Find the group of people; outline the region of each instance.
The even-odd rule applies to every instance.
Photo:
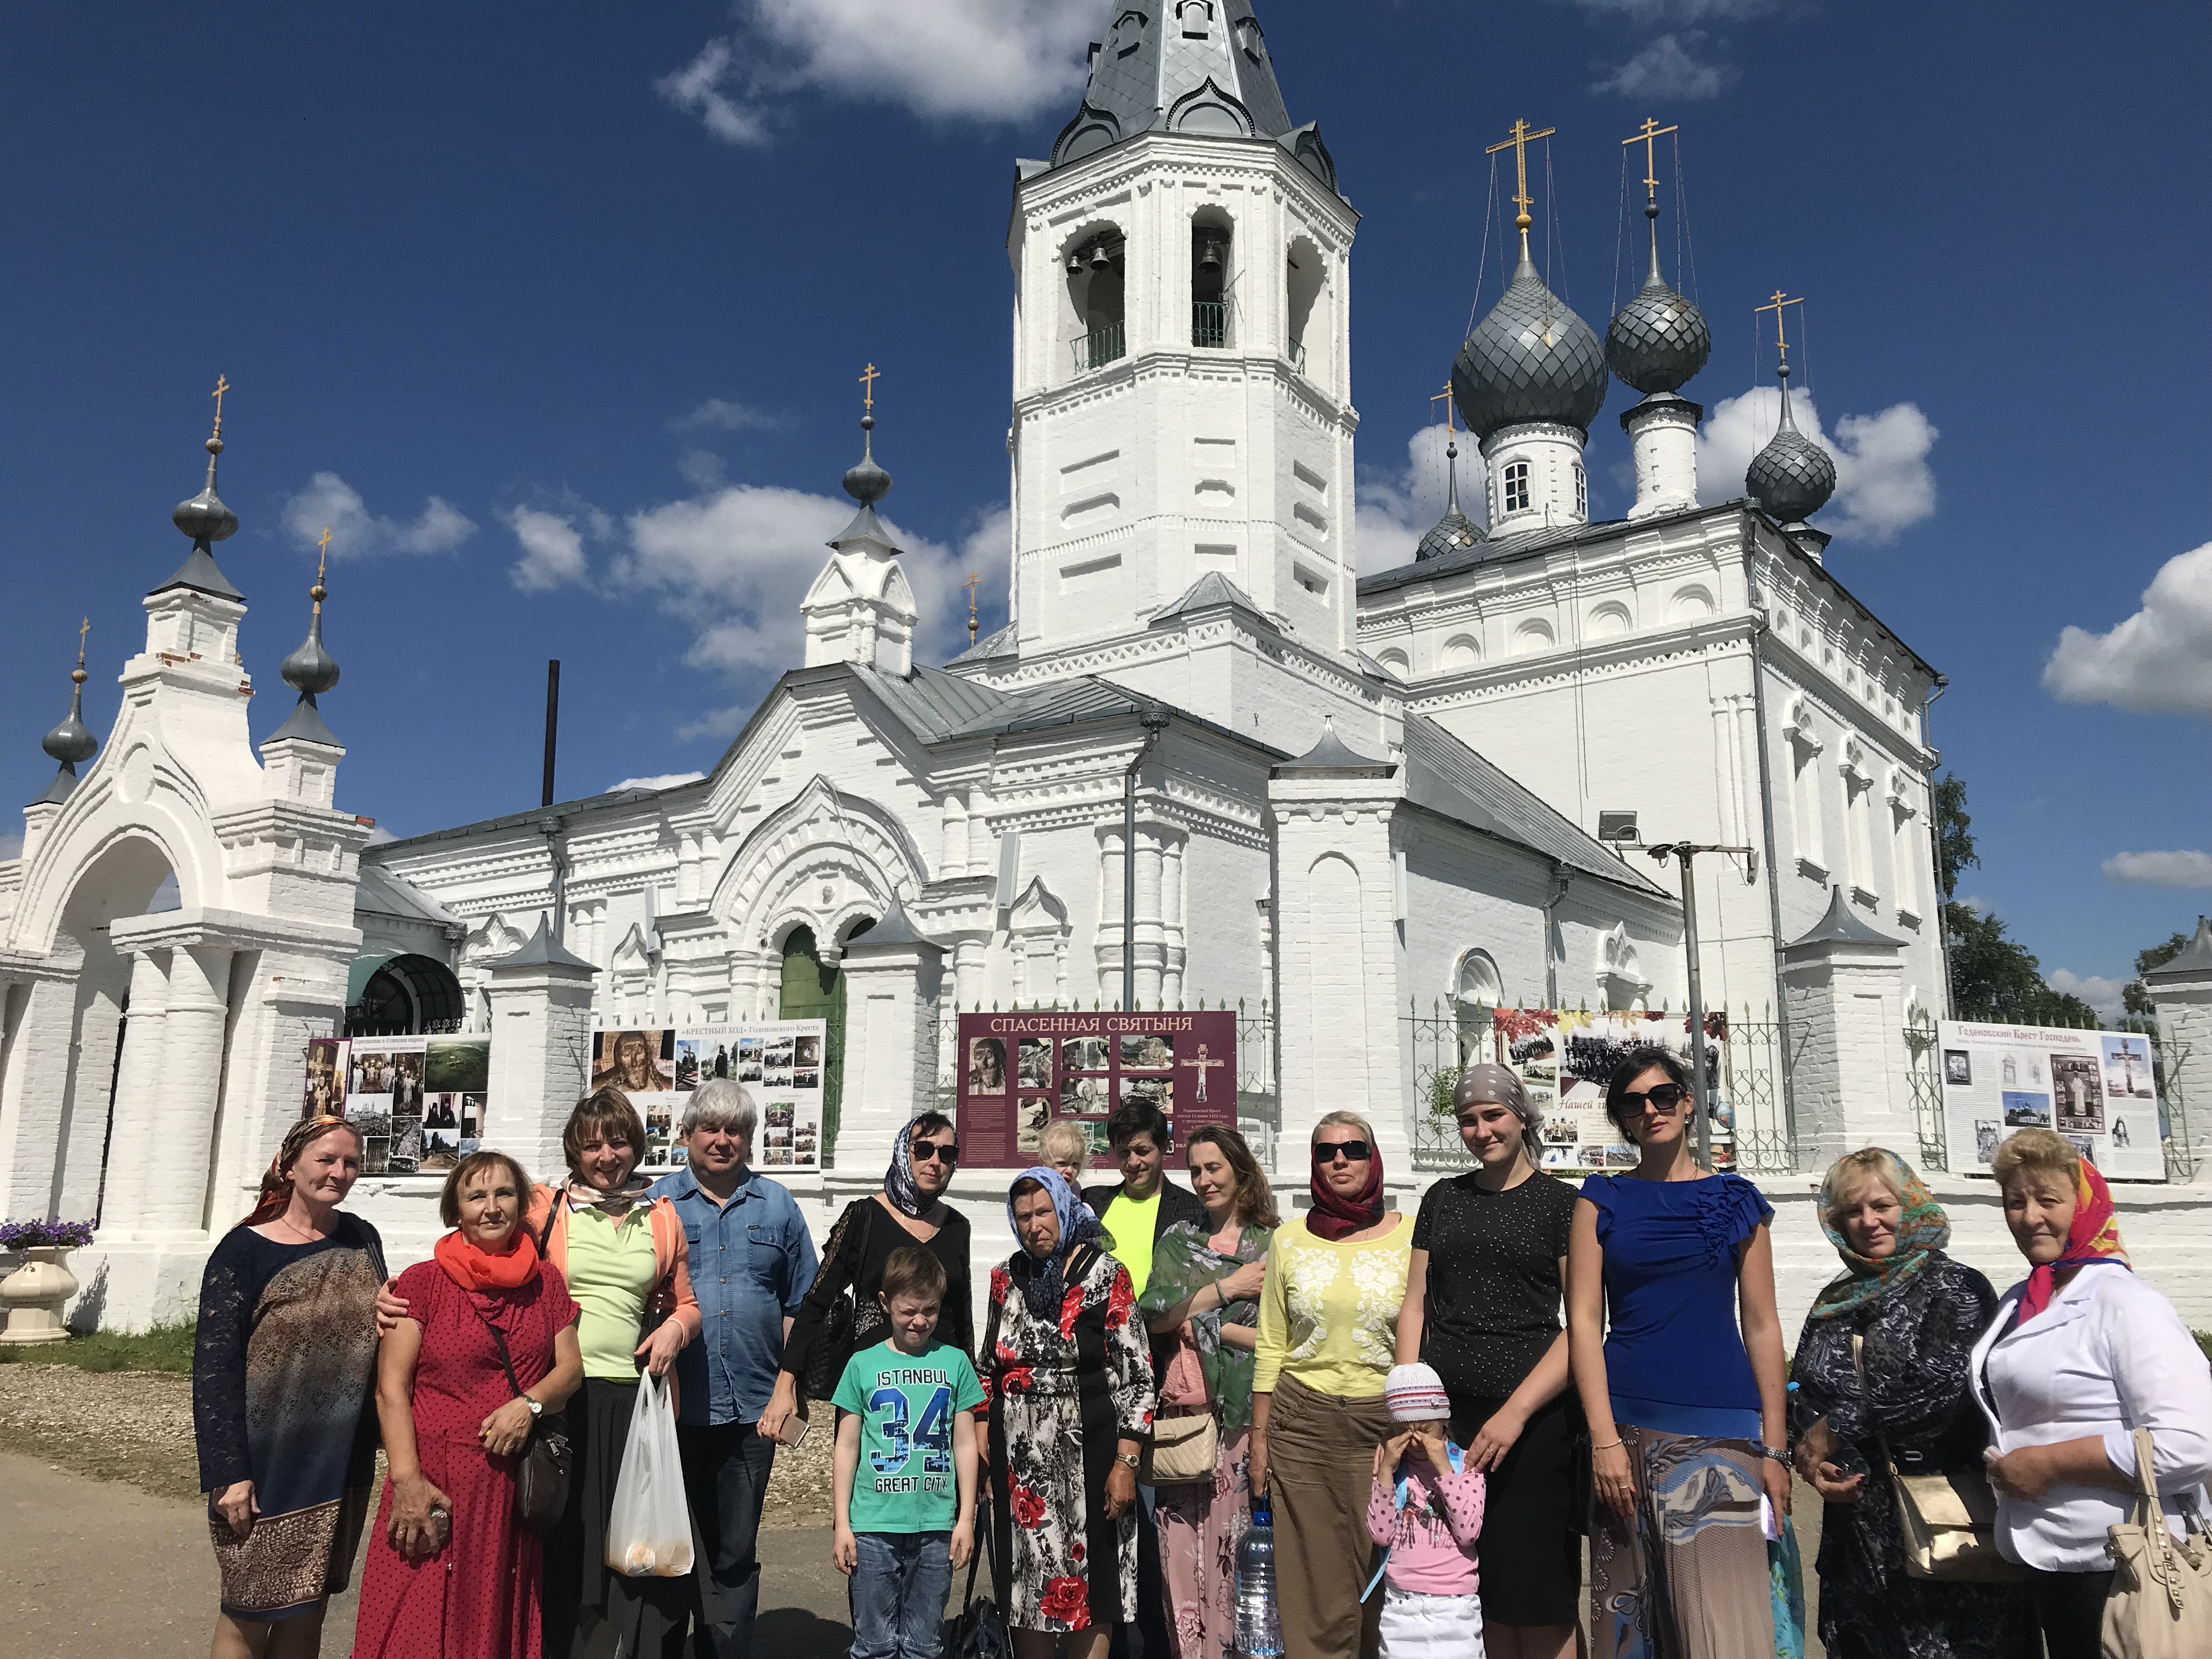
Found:
[[[1605,1103],[1639,1164],[1573,1187],[1539,1170],[1540,1119],[1510,1069],[1479,1063],[1459,1079],[1453,1105],[1474,1168],[1431,1187],[1413,1218],[1389,1207],[1376,1133],[1357,1113],[1328,1112],[1311,1132],[1309,1202],[1286,1219],[1242,1137],[1209,1126],[1182,1146],[1189,1187],[1168,1178],[1169,1124],[1149,1100],[1127,1101],[1108,1124],[1121,1182],[1085,1187],[1085,1133],[1057,1122],[1006,1194],[1014,1253],[990,1269],[976,1340],[967,1219],[944,1200],[959,1156],[951,1120],[925,1112],[896,1135],[882,1189],[846,1208],[817,1262],[795,1201],[749,1164],[757,1114],[739,1085],[704,1083],[683,1116],[687,1168],[650,1186],[636,1171],[644,1129],[619,1091],[588,1096],[567,1126],[567,1180],[538,1186],[504,1153],[471,1154],[447,1179],[435,1256],[388,1283],[375,1231],[338,1207],[359,1169],[359,1140],[339,1118],[308,1118],[286,1137],[254,1212],[216,1249],[204,1282],[194,1402],[223,1593],[217,1659],[316,1653],[325,1601],[351,1571],[380,1437],[389,1476],[369,1538],[355,1655],[568,1659],[594,1620],[613,1625],[626,1655],[749,1656],[760,1580],[755,1540],[775,1449],[835,1408],[833,1559],[851,1577],[854,1659],[937,1659],[953,1570],[984,1553],[1018,1659],[1234,1659],[1237,1549],[1258,1504],[1271,1510],[1279,1623],[1287,1658],[1757,1659],[1787,1649],[1787,1602],[1771,1564],[1799,1474],[1823,1499],[1819,1634],[1835,1659],[2094,1656],[2112,1569],[2103,1546],[2137,1487],[2135,1430],[2151,1431],[2154,1483],[2177,1536],[2193,1525],[2212,1461],[2212,1372],[2168,1302],[2127,1268],[2104,1180],[2061,1135],[2027,1130],[2004,1143],[1993,1171],[2027,1275],[2004,1295],[1946,1254],[1947,1218],[1905,1162],[1876,1147],[1838,1160],[1818,1204],[1844,1271],[1818,1297],[1787,1364],[1773,1282],[1772,1209],[1751,1182],[1695,1162],[1692,1093],[1680,1060],[1656,1047],[1626,1055]],[[697,1568],[685,1578],[629,1577],[604,1566],[604,1544],[637,1389],[671,1376]],[[1896,1506],[1900,1474],[1986,1479],[2003,1584],[1912,1577]],[[562,1512],[532,1502],[536,1446],[563,1423],[572,1462]]]

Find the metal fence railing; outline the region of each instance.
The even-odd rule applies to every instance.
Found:
[[[1225,346],[1227,340],[1227,307],[1224,302],[1193,301],[1192,343],[1194,347],[1218,349]]]
[[[2180,1082],[2182,1069],[2191,1051],[2188,1043],[2173,1043],[2171,1052],[2160,1032],[2153,1028],[2147,1032],[2152,1047],[2154,1079],[2159,1098],[2160,1129],[2167,1179],[2174,1182],[2195,1181],[2198,1169],[2190,1124],[2190,1108]]]
[[[1071,342],[1074,372],[1079,374],[1098,368],[1126,356],[1125,324],[1115,321]]]
[[[1921,1168],[1947,1172],[1949,1166],[1936,1027],[1932,1021],[1910,1022],[1903,1028],[1908,1085],[1912,1108]]]

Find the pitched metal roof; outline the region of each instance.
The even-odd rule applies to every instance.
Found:
[[[1877,931],[1862,920],[1847,902],[1840,885],[1832,884],[1831,902],[1820,921],[1809,932],[1783,947],[1787,950],[1826,944],[1846,944],[1899,947],[1903,942]]]
[[[545,914],[540,911],[537,928],[531,939],[515,952],[486,964],[487,968],[550,966],[583,970],[596,975],[596,966],[566,949],[550,933]]]
[[[1000,629],[985,636],[951,659],[951,663],[979,661],[1013,653],[1017,632],[1014,624],[1010,623]]]
[[[1237,586],[1218,572],[1207,572],[1176,599],[1152,615],[1151,622],[1156,624],[1187,613],[1224,605],[1245,611],[1273,631],[1280,631],[1258,603]]]
[[[2142,976],[2147,981],[2156,981],[2170,976],[2177,978],[2212,973],[2212,919],[2200,916],[2198,927],[2195,935],[2181,952],[2160,968],[2146,971]]]
[[[1311,749],[1297,757],[1279,763],[1273,769],[1275,775],[1361,771],[1389,775],[1396,771],[1397,763],[1386,758],[1367,756],[1344,741],[1334,727],[1333,717],[1324,716],[1320,737]]]
[[[458,924],[459,919],[440,902],[398,876],[364,859],[361,862],[355,902],[356,911],[443,926]]]
[[[634,788],[612,791],[402,838],[363,849],[362,864],[400,851],[447,840],[474,836],[506,830],[534,826],[548,818],[563,818],[580,813],[629,804],[686,789],[702,788],[704,781],[696,780],[664,790]]]
[[[1418,805],[1529,848],[1568,867],[1669,901],[1673,896],[1430,718],[1408,712],[1404,720],[1407,797]]]

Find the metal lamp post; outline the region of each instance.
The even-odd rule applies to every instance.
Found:
[[[1680,869],[1680,891],[1684,912],[1692,1060],[1692,1097],[1697,1127],[1698,1159],[1705,1167],[1711,1167],[1711,1126],[1706,1084],[1705,1022],[1693,864],[1696,854],[1719,854],[1741,856],[1747,860],[1747,882],[1757,880],[1757,852],[1749,847],[1704,845],[1682,842],[1656,844],[1646,850],[1655,860],[1679,860]]]

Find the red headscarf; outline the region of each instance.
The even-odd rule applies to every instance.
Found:
[[[477,1245],[458,1229],[441,1236],[434,1247],[434,1256],[443,1269],[462,1289],[480,1291],[512,1291],[526,1282],[538,1273],[540,1257],[536,1243],[519,1219],[504,1249],[491,1253]]]
[[[2045,1310],[2057,1291],[2056,1274],[2059,1268],[2108,1260],[2130,1265],[2119,1236],[2112,1199],[2104,1177],[2086,1158],[2077,1159],[2075,1188],[2076,1207],[2061,1257],[2033,1268],[2020,1301],[2015,1324],[2023,1324]]]
[[[1353,1196],[1342,1196],[1329,1186],[1317,1164],[1309,1178],[1313,1206],[1305,1218],[1309,1232],[1331,1242],[1340,1241],[1352,1232],[1376,1224],[1384,1212],[1382,1160],[1370,1139],[1367,1180]]]

